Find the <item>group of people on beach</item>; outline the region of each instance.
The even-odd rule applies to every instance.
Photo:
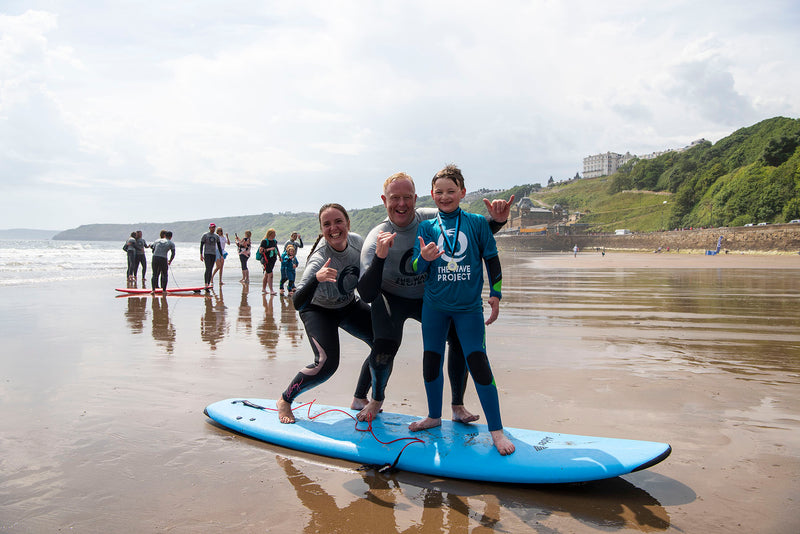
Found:
[[[168,281],[168,270],[175,256],[176,248],[172,238],[172,231],[161,230],[159,239],[150,244],[145,241],[141,230],[132,231],[123,248],[127,254],[127,279],[129,284],[136,285],[138,269],[141,265],[142,281],[144,288],[147,266],[145,249],[151,248],[153,252],[152,261],[152,269],[151,292],[155,293],[159,288],[166,292]]]
[[[422,365],[429,415],[408,427],[413,432],[441,425],[445,344],[449,343],[448,376],[452,389],[452,421],[470,423],[480,418],[466,409],[463,399],[468,373],[472,376],[496,450],[502,455],[512,454],[516,448],[503,432],[497,389],[486,352],[485,326],[497,320],[501,296],[502,272],[493,234],[506,223],[513,199],[485,201],[490,218],[462,211],[459,204],[466,194],[463,173],[454,165],[448,165],[433,177],[430,191],[437,208],[416,208],[417,196],[413,179],[405,173],[394,174],[385,181],[381,198],[389,216],[364,238],[350,231],[350,218],[344,206],[334,203],[322,205],[318,215],[321,233],[312,250],[292,301],[306,329],[315,361],[299,371],[276,402],[280,422],[295,423],[292,404],[298,395],[327,381],[337,370],[340,360],[339,328],[365,342],[371,350],[361,367],[351,408],[358,411],[357,420],[366,421],[379,417],[394,359],[401,345],[404,322],[410,318],[422,323],[424,351]],[[488,274],[490,315],[484,322],[482,298],[484,263]]]
[[[285,283],[289,294],[293,293],[295,288],[296,270],[299,264],[296,258],[297,250],[303,247],[302,237],[296,232],[292,233],[290,239],[285,242],[283,248],[283,253],[280,254],[275,229],[269,228],[266,233],[257,250],[256,258],[261,264],[263,272],[262,285],[262,293],[266,294],[269,287],[269,293],[273,295],[277,294],[273,288],[273,271],[279,256],[281,273],[279,287],[282,292]],[[207,292],[212,285],[214,277],[219,272],[219,286],[223,285],[222,276],[224,264],[228,254],[225,250],[225,246],[231,244],[228,234],[223,232],[223,228],[217,228],[215,223],[210,223],[208,232],[201,237],[200,250],[201,259],[205,264],[204,281]],[[248,263],[251,255],[252,241],[252,231],[246,230],[242,239],[235,232],[235,238],[242,271],[242,278],[238,281],[248,285],[250,281]]]

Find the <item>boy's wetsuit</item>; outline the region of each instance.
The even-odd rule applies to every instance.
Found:
[[[502,273],[494,238],[484,217],[457,209],[451,213],[438,213],[437,218],[419,223],[418,234],[427,243],[434,242],[445,254],[429,263],[421,257],[419,239],[414,247],[413,271],[419,274],[428,273],[423,301],[422,324],[424,350],[423,369],[430,418],[441,418],[443,381],[442,372],[446,333],[450,326],[454,325],[491,432],[502,428],[497,390],[486,353],[485,332],[481,294],[483,286],[483,263],[485,262],[490,280],[490,296],[501,298]]]

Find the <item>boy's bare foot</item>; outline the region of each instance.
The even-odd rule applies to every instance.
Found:
[[[291,408],[291,404],[281,398],[276,402],[278,413],[279,421],[284,424],[288,424],[295,423],[296,421]]]
[[[412,423],[408,427],[410,431],[414,432],[432,428],[436,427],[441,425],[441,418],[433,418],[427,417],[423,419]]]
[[[351,409],[354,410],[359,410],[359,411],[363,409],[367,406],[369,402],[368,399],[364,398],[360,398],[354,397],[352,402],[351,405]]]
[[[451,405],[452,411],[452,421],[455,422],[466,423],[470,423],[478,420],[480,417],[479,415],[473,414],[466,409],[464,405]]]
[[[381,409],[383,401],[377,401],[373,399],[357,414],[357,419],[360,421],[371,421],[375,419],[382,410]]]
[[[515,451],[515,446],[508,437],[506,437],[502,429],[498,430],[492,431],[490,433],[492,437],[495,447],[501,455],[505,456],[510,454]]]

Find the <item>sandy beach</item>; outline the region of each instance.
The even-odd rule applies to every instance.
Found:
[[[504,425],[569,433],[670,442],[674,453],[658,466],[623,477],[581,485],[549,486],[499,485],[433,478],[411,473],[377,474],[352,463],[299,453],[237,435],[210,423],[203,413],[205,405],[229,397],[276,398],[296,371],[312,360],[305,333],[288,298],[261,296],[259,283],[243,289],[233,268],[211,297],[117,297],[113,289],[124,282],[124,276],[0,288],[4,346],[0,370],[0,530],[11,532],[489,532],[573,532],[782,533],[800,530],[800,396],[800,256],[591,253],[551,255],[503,253],[504,295],[500,317],[487,331],[487,346],[500,393]],[[419,325],[409,322],[387,394],[385,410],[423,415],[425,410]],[[299,400],[348,406],[367,346],[342,332],[342,364],[333,378]],[[469,384],[466,405],[480,412],[473,384]]]

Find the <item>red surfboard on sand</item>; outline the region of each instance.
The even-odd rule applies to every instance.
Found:
[[[169,288],[166,290],[167,294],[188,293],[198,293],[207,289],[211,289],[211,286],[198,286],[200,287]],[[151,294],[153,290],[144,288],[115,288],[116,291],[128,294]],[[162,294],[163,290],[159,288],[154,292],[157,294]]]

